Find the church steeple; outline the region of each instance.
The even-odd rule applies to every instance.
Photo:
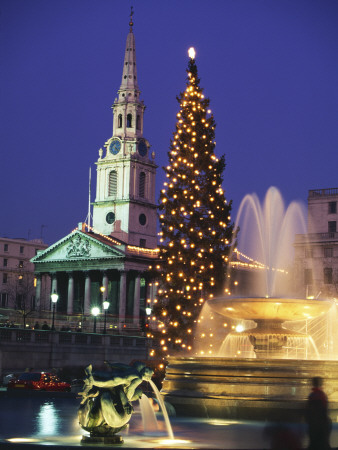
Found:
[[[93,227],[105,235],[111,235],[133,245],[155,248],[157,244],[156,227],[155,178],[157,167],[154,162],[154,152],[150,153],[150,144],[143,136],[143,119],[145,107],[143,100],[140,100],[140,92],[137,79],[135,39],[133,32],[133,10],[131,10],[123,67],[121,85],[113,105],[113,130],[112,137],[107,140],[104,146],[106,150],[100,149],[97,163],[97,182],[96,197],[93,210]]]
[[[114,113],[113,132],[113,136],[121,136],[140,138],[143,134],[143,116],[145,107],[143,101],[140,100],[140,92],[137,79],[136,52],[135,43],[135,38],[133,32],[133,10],[131,10],[130,20],[129,24],[130,28],[129,32],[127,36],[121,83],[118,93],[118,98],[116,98],[112,107]]]
[[[133,14],[133,10],[131,9],[130,21],[129,23],[130,29],[129,33],[127,37],[125,53],[124,64],[123,69],[122,80],[121,84],[120,91],[128,90],[138,90],[136,61],[135,38],[133,32],[133,22],[132,18]]]

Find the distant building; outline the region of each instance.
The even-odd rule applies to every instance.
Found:
[[[338,188],[310,190],[308,196],[308,235],[297,235],[295,242],[295,258],[296,280],[299,289],[303,295],[318,297],[338,297],[338,232],[337,228],[338,218]]]
[[[34,264],[30,261],[40,250],[44,250],[49,246],[39,239],[29,240],[21,238],[14,239],[12,238],[0,238],[0,308],[20,309],[33,310],[43,305],[37,305],[36,300],[36,292],[34,274]],[[39,295],[40,301],[45,305],[46,298],[45,293],[50,290],[47,279],[47,286],[44,282]]]
[[[150,151],[150,145],[143,135],[144,102],[140,98],[140,92],[137,79],[135,42],[132,19],[127,38],[121,85],[113,105],[113,132],[99,151],[97,164],[96,198],[93,204],[93,228],[88,224],[80,223],[77,229],[45,250],[32,259],[37,277],[37,293],[41,292],[40,285],[44,277],[48,276],[51,280],[51,292],[56,292],[59,296],[56,307],[57,313],[72,315],[90,316],[93,306],[99,306],[102,318],[104,300],[110,303],[107,310],[110,324],[114,322],[114,328],[141,329],[146,320],[146,307],[154,298],[154,290],[149,273],[149,266],[158,258],[157,241],[157,208],[155,200],[155,178],[157,166],[154,161],[155,153]]]

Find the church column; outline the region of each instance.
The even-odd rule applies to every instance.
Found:
[[[40,310],[41,302],[41,274],[37,274],[36,277],[36,288],[35,292],[36,302],[36,309],[39,310]]]
[[[91,297],[90,293],[91,289],[91,281],[89,272],[86,272],[85,287],[84,306],[84,314],[90,314],[90,301]]]
[[[121,271],[120,274],[120,282],[119,303],[119,328],[121,332],[121,330],[123,326],[123,324],[125,320],[126,306],[126,297],[127,277],[127,272],[125,271]]]
[[[103,296],[102,297],[102,302],[106,300],[108,296],[108,276],[106,271],[104,271],[103,274],[102,281],[102,285],[104,288]]]
[[[51,294],[55,292],[58,293],[57,290],[57,277],[56,273],[52,273],[51,275],[52,277]]]
[[[133,320],[133,324],[137,326],[139,326],[140,312],[140,285],[141,273],[137,273],[135,280],[134,297],[134,301]]]
[[[73,312],[74,293],[74,281],[73,274],[74,273],[70,272],[68,274],[68,290],[67,309],[67,314],[72,314]]]

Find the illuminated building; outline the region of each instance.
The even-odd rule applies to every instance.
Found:
[[[29,261],[39,251],[46,249],[47,245],[40,239],[27,240],[23,238],[0,238],[0,308],[17,309],[23,307],[27,310],[34,309],[38,306],[36,303],[36,292],[34,280],[34,265]],[[40,302],[45,303],[45,298],[44,293],[48,286],[49,280],[45,278],[43,281],[42,290],[39,294],[39,298]]]
[[[308,233],[305,235],[297,235],[295,242],[295,259],[296,279],[298,282],[298,287],[303,295],[317,297],[337,297],[338,293],[338,231],[337,227],[338,219],[338,188],[323,189],[309,190],[308,199]]]
[[[51,279],[51,291],[58,293],[57,312],[69,315],[89,315],[92,307],[97,305],[102,309],[103,300],[109,301],[108,315],[119,328],[139,329],[144,320],[146,301],[154,296],[149,276],[149,266],[157,257],[157,250],[155,186],[156,165],[154,161],[155,155],[150,149],[149,142],[143,137],[143,118],[145,106],[141,99],[137,79],[135,41],[131,15],[129,32],[127,38],[121,85],[113,105],[113,134],[99,151],[99,157],[96,162],[97,168],[96,198],[93,204],[93,227],[90,226],[90,213],[87,224],[80,223],[77,229],[36,256],[33,260],[39,285],[41,277],[48,273]]]

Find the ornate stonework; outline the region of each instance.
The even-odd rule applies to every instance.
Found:
[[[66,257],[68,258],[77,257],[81,257],[90,256],[91,249],[91,245],[89,241],[85,239],[84,239],[77,235],[69,244],[66,249]]]

